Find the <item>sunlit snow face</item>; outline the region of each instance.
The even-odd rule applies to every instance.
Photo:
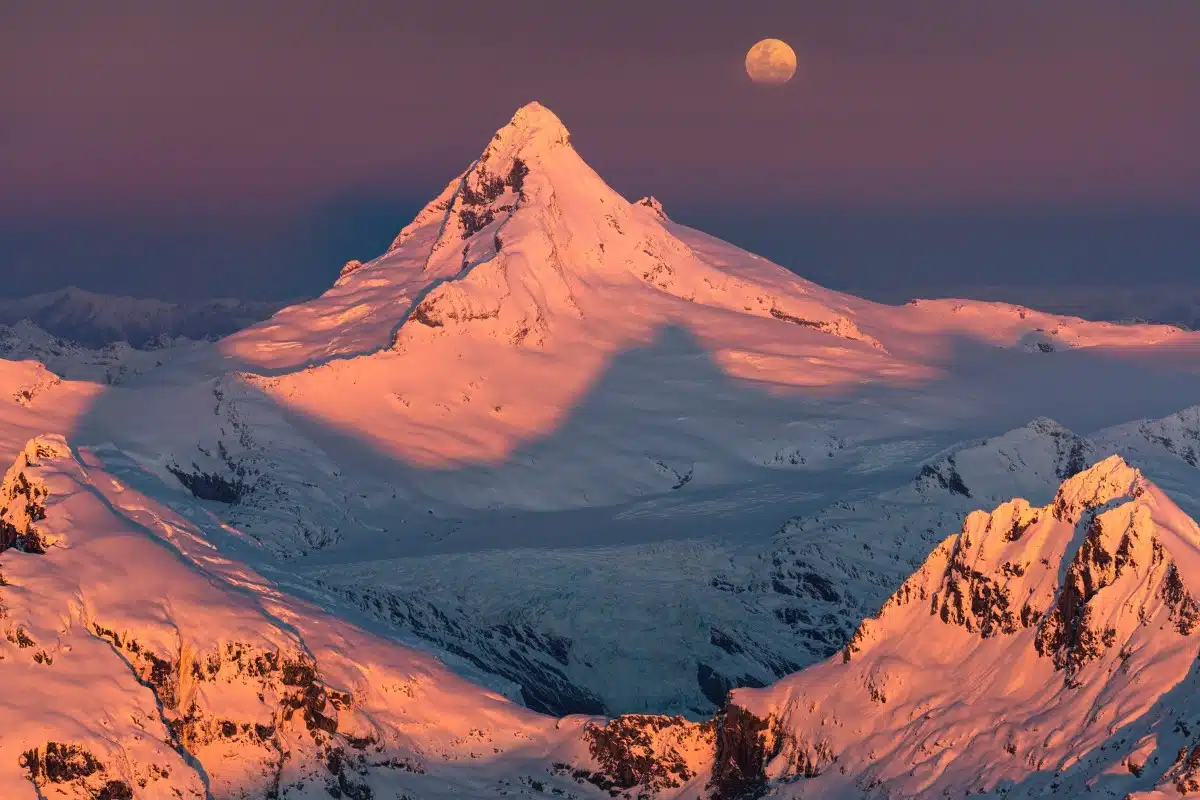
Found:
[[[748,52],[745,60],[746,72],[755,83],[780,84],[788,82],[794,75],[797,65],[796,54],[787,43],[777,39],[764,39],[755,44]]]

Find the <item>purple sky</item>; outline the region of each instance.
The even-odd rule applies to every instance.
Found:
[[[619,190],[632,197],[649,193],[700,217],[768,215],[805,207],[1007,209],[1057,204],[1175,206],[1200,204],[1200,3],[1195,0],[871,0],[739,2],[705,0],[438,2],[221,1],[196,3],[0,0],[0,249],[0,270],[79,258],[13,237],[14,229],[48,231],[104,218],[135,233],[160,218],[165,229],[207,219],[213,230],[283,229],[332,205],[383,196],[398,210],[428,198],[473,158],[520,104],[537,98],[561,115],[582,155]],[[753,85],[741,70],[745,49],[768,35],[790,41],[800,57],[798,78],[784,88]],[[86,283],[87,265],[59,269],[68,281],[74,268]]]

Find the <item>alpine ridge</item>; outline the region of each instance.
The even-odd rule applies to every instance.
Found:
[[[1041,796],[1048,793],[1140,798],[1176,796],[1199,790],[1200,706],[1195,701],[1200,604],[1195,593],[1200,574],[1200,529],[1147,478],[1114,455],[1065,480],[1049,504],[1037,508],[1018,498],[968,516],[960,532],[946,539],[873,617],[864,620],[841,654],[764,688],[737,688],[711,724],[677,723],[671,739],[658,733],[672,724],[660,718],[625,717],[593,732],[594,750],[604,751],[610,772],[634,769],[639,786],[656,787],[656,777],[696,749],[707,754],[707,762],[688,756],[689,773],[706,773],[714,797],[904,798],[934,796]]]
[[[1036,508],[1020,498],[968,516],[961,532],[943,542],[873,618],[864,621],[841,655],[763,690],[735,690],[729,702],[767,723],[770,757],[763,775],[782,784],[801,778],[824,796],[851,797],[874,791],[907,797],[946,792],[1034,794],[1056,789],[1072,797],[1088,789],[1114,795],[1188,784],[1186,755],[1195,744],[1193,717],[1200,709],[1181,700],[1192,690],[1199,641],[1194,635],[1200,615],[1194,587],[1200,578],[1200,530],[1159,489],[1115,455],[1064,481],[1051,504]]]

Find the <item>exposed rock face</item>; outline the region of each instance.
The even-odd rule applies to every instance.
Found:
[[[339,280],[343,279],[357,271],[364,265],[360,260],[353,259],[346,262],[339,273]]]
[[[21,764],[28,772],[29,781],[43,794],[75,794],[98,800],[134,800],[133,788],[126,781],[111,778],[104,766],[83,746],[53,742],[48,742],[43,745],[25,752],[21,758]]]
[[[1082,544],[1070,563],[1056,601],[1043,620],[1035,643],[1039,654],[1051,658],[1056,668],[1064,671],[1069,685],[1084,667],[1114,647],[1122,633],[1121,619],[1127,612],[1112,616],[1103,600],[1108,594],[1146,596],[1161,599],[1169,621],[1180,635],[1189,636],[1194,630],[1200,609],[1171,555],[1165,549],[1156,532],[1151,506],[1135,502],[1145,491],[1137,475],[1131,477],[1117,469],[1095,482],[1095,494],[1082,501],[1086,514],[1077,524],[1087,530]],[[1111,502],[1128,479],[1125,496],[1136,500],[1099,513],[1103,505]],[[1054,507],[1070,514],[1081,505],[1079,500],[1060,496]],[[1137,622],[1145,622],[1154,611],[1142,605],[1137,610]]]
[[[1117,457],[1112,457],[1065,481],[1050,506],[1036,509],[1020,499],[1001,504],[992,513],[973,512],[964,523],[963,532],[944,541],[917,572],[883,606],[876,618],[914,602],[929,603],[929,613],[945,624],[959,626],[985,639],[1000,634],[1010,635],[1039,625],[1038,646],[1040,654],[1060,653],[1055,662],[1060,669],[1065,668],[1075,647],[1066,641],[1077,636],[1091,637],[1079,623],[1085,604],[1115,576],[1096,575],[1088,565],[1118,572],[1129,563],[1131,544],[1127,535],[1114,545],[1111,557],[1101,539],[1101,525],[1093,513],[1083,524],[1089,535],[1068,569],[1066,585],[1057,591],[1057,567],[1051,562],[1063,557],[1080,516],[1113,501],[1135,496],[1140,475]],[[860,625],[843,653],[847,663],[871,636],[875,623],[869,619]]]
[[[652,196],[646,196],[637,201],[635,205],[649,209],[660,221],[669,222],[670,220],[666,213],[662,204],[658,199]]]
[[[122,634],[93,621],[94,634],[111,643],[140,681],[154,692],[174,747],[188,760],[206,762],[211,779],[231,782],[236,777],[225,774],[221,765],[210,762],[207,752],[236,746],[243,771],[249,762],[269,778],[266,791],[278,795],[287,752],[306,774],[319,776],[322,772],[312,765],[333,762],[343,767],[346,733],[338,737],[340,712],[354,707],[353,694],[331,688],[322,681],[311,658],[303,652],[288,652],[229,641],[221,651],[201,653],[185,646],[177,653],[157,654],[130,634]],[[256,697],[258,701],[231,707],[227,701],[213,707],[212,698],[223,696]],[[338,784],[353,783],[343,769],[332,770],[336,787],[345,794],[350,790]]]
[[[762,720],[737,705],[729,705],[719,719],[718,732],[711,782],[715,798],[722,800],[739,800],[762,797],[765,793],[767,784],[765,767],[768,761],[777,751],[775,735],[768,720]]]
[[[246,483],[243,476],[236,473],[231,478],[220,474],[205,472],[193,462],[191,472],[176,465],[170,465],[166,468],[198,499],[223,503],[229,505],[237,505],[252,490]]]
[[[63,439],[54,437],[41,437],[30,442],[7,472],[0,486],[0,552],[11,547],[30,553],[44,553],[47,543],[34,525],[45,518],[45,501],[48,491],[44,483],[29,474],[30,468],[37,466],[41,459],[69,456],[69,449]]]
[[[682,787],[697,777],[697,765],[706,762],[713,745],[713,723],[696,724],[679,717],[672,718],[650,715],[627,715],[610,721],[604,725],[588,725],[585,730],[591,756],[599,766],[590,782],[600,785],[607,784],[618,790],[636,790],[639,795],[653,795]]]
[[[778,764],[791,779],[816,777],[838,760],[823,738],[813,743],[782,728],[774,717],[764,719],[734,703],[729,703],[712,719],[698,724],[681,718],[650,715],[625,715],[601,725],[591,724],[585,728],[590,752],[597,769],[574,768],[574,777],[610,791],[638,797],[675,796],[674,790],[684,789],[708,800],[755,800],[769,793],[768,765]]]

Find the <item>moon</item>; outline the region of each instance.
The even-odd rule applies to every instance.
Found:
[[[783,40],[768,38],[757,42],[748,52],[745,59],[746,72],[753,82],[776,85],[786,83],[794,76],[797,66],[796,52]]]

